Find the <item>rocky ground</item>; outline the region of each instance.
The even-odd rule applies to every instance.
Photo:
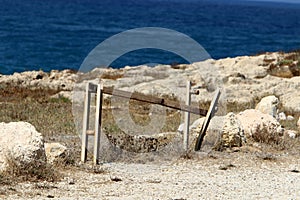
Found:
[[[47,143],[58,142],[66,146],[67,153],[59,165],[50,165],[58,174],[59,178],[47,179],[39,172],[33,172],[44,178],[26,179],[16,179],[9,174],[0,174],[0,199],[46,199],[50,198],[67,199],[283,199],[297,199],[300,195],[300,139],[299,135],[300,125],[300,93],[300,61],[298,52],[288,54],[278,53],[268,53],[256,56],[247,56],[217,60],[209,60],[189,65],[159,65],[153,68],[145,66],[123,68],[118,70],[112,69],[98,68],[86,74],[69,70],[45,72],[40,71],[19,73],[9,76],[0,75],[0,121],[4,128],[10,121],[26,121],[34,125]],[[95,167],[90,163],[80,163],[80,141],[76,128],[82,120],[82,105],[86,81],[97,83],[101,80],[104,86],[113,86],[119,89],[164,97],[173,100],[185,100],[186,80],[192,80],[192,88],[198,88],[201,94],[192,96],[193,104],[207,109],[216,88],[222,88],[222,96],[220,101],[218,115],[223,115],[212,120],[202,151],[185,154],[178,147],[182,143],[175,143],[159,152],[128,154],[117,149],[106,139],[105,153],[111,153],[101,165]],[[105,96],[103,116],[104,131],[113,136],[119,131],[114,122],[112,110],[122,107],[118,102],[116,104],[108,103],[109,97]],[[151,110],[148,105],[140,105],[133,103],[130,108],[131,117],[140,125],[147,124],[156,111]],[[167,110],[166,120],[161,132],[175,132],[182,121],[181,113]],[[193,124],[192,137],[197,136],[203,118]],[[0,140],[10,144],[22,144],[17,141],[18,136],[15,132],[16,141],[11,143],[4,139]],[[0,149],[0,153],[6,151],[3,144]],[[28,148],[23,148],[26,155],[34,155],[26,153]],[[192,115],[192,119],[195,120],[200,117]],[[66,147],[54,146],[63,150]],[[8,148],[13,148],[14,153],[16,145]],[[1,134],[8,134],[2,130]],[[20,157],[16,154],[16,160]]]

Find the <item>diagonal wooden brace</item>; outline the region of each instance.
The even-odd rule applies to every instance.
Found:
[[[202,126],[198,137],[196,143],[195,147],[195,151],[199,151],[200,149],[205,135],[211,119],[211,117],[212,119],[217,110],[216,108],[217,108],[218,101],[221,94],[220,89],[217,89],[217,90],[211,103],[207,114],[204,122]]]

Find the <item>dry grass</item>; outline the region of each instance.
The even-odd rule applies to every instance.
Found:
[[[299,119],[300,115],[300,113],[294,115],[294,119],[292,120],[284,120],[280,122],[283,127],[287,130],[298,130],[297,121]]]
[[[149,114],[151,113],[151,108],[152,106],[156,106],[158,107],[160,105],[152,105],[148,103],[138,101],[134,100],[130,100],[129,103],[129,113],[133,121],[138,125],[143,126],[147,126],[150,122],[150,118]],[[164,125],[161,130],[161,132],[172,132],[177,131],[177,129],[181,122],[181,113],[176,110],[172,109],[167,109],[166,111],[165,120],[166,120]],[[104,109],[102,112],[102,124],[105,129],[111,133],[117,133],[121,131],[117,125],[114,118],[113,113],[111,109]],[[109,108],[111,108],[111,103],[110,99],[106,99],[104,102],[104,107]],[[125,105],[117,105],[117,107],[121,107]]]
[[[123,77],[124,76],[124,72],[123,72],[119,70],[113,70],[111,71],[104,71],[100,76],[101,79],[107,79],[116,80]]]
[[[5,183],[4,184],[16,182],[25,181],[35,182],[40,181],[48,181],[50,182],[59,181],[62,177],[58,172],[53,166],[48,164],[41,160],[42,161],[37,161],[35,165],[30,165],[22,166],[14,160],[13,160],[11,156],[7,156],[6,160],[8,165],[7,170],[1,173],[0,177],[5,177],[4,182],[1,183]],[[6,181],[9,180],[9,182]]]
[[[278,146],[283,141],[282,136],[278,135],[277,132],[274,131],[274,132],[268,130],[268,127],[263,127],[262,129],[258,126],[256,131],[253,131],[257,133],[258,134],[253,135],[252,138],[255,142],[263,143],[271,145],[274,145]],[[271,134],[265,134],[269,132]]]
[[[63,98],[53,100],[49,97],[54,94],[54,91],[42,90],[35,90],[33,91],[29,89],[19,88],[12,88],[12,90],[8,89],[0,91],[0,121],[3,122],[21,121],[25,121],[30,123],[37,128],[38,131],[42,133],[44,137],[53,137],[56,135],[74,135],[76,132],[73,120],[72,111],[72,106],[71,102]]]

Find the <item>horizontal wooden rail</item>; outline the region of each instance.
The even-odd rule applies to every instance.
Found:
[[[160,105],[174,109],[192,113],[197,114],[205,117],[208,111],[206,110],[195,107],[185,105],[184,103],[179,103],[181,102],[166,99],[143,94],[136,92],[131,93],[131,92],[115,89],[112,87],[104,87],[102,91],[105,94],[121,97],[149,103],[154,104]],[[97,86],[92,84],[91,84],[89,92],[96,93]]]

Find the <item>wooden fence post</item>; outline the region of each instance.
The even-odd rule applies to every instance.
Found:
[[[98,84],[97,86],[96,101],[96,107],[95,122],[95,126],[94,143],[94,154],[93,161],[95,165],[99,164],[99,155],[100,145],[101,127],[101,122],[102,106],[103,86],[102,84]]]
[[[87,83],[86,88],[85,98],[84,105],[83,123],[82,139],[81,160],[82,162],[86,162],[87,155],[87,151],[88,141],[87,131],[89,127],[89,123],[90,107],[91,92],[90,91],[90,83]]]
[[[190,116],[190,112],[185,112],[184,119],[184,135],[183,142],[184,150],[186,151],[188,150],[189,136],[189,130]],[[189,81],[187,81],[186,90],[186,103],[185,101],[186,106],[190,106],[191,100],[191,82]]]

